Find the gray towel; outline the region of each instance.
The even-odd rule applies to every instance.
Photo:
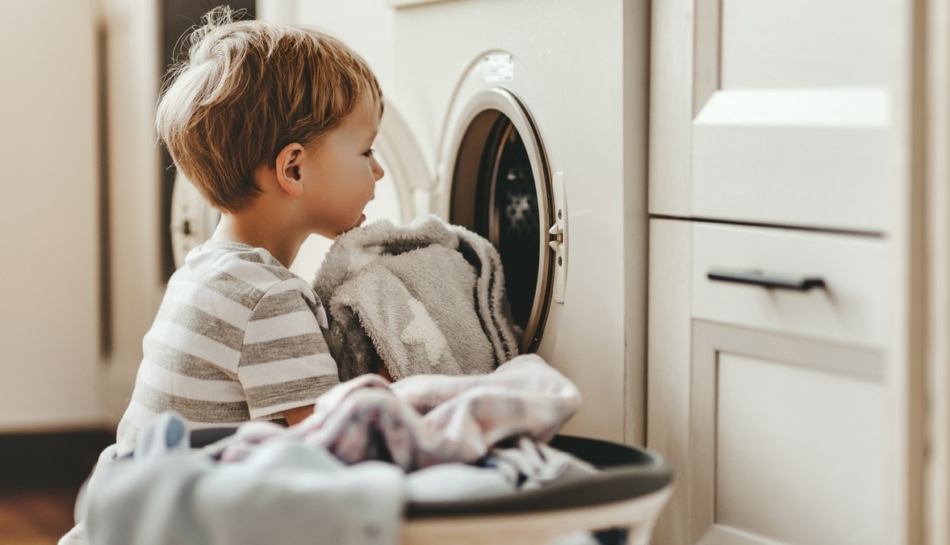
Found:
[[[500,256],[488,240],[461,227],[450,225],[435,216],[422,216],[407,226],[395,226],[386,219],[352,230],[340,236],[329,251],[314,281],[314,289],[328,310],[327,342],[339,369],[340,379],[345,381],[362,374],[379,372],[384,366],[395,380],[418,374],[464,374],[487,373],[517,355],[521,330],[511,321]]]

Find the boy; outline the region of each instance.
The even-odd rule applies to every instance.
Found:
[[[157,107],[155,126],[178,167],[223,215],[210,241],[190,251],[183,267],[172,276],[154,324],[143,340],[143,357],[130,403],[118,427],[119,455],[134,449],[138,431],[151,416],[166,410],[177,410],[195,427],[235,426],[247,420],[285,420],[291,426],[311,414],[316,398],[339,382],[336,364],[330,356],[321,330],[327,326],[325,311],[309,284],[287,270],[305,239],[313,232],[331,238],[364,222],[363,210],[383,173],[371,150],[382,112],[382,93],[366,62],[339,41],[316,31],[279,26],[255,21],[233,22],[226,7],[209,12],[193,35],[188,60],[175,68]]]

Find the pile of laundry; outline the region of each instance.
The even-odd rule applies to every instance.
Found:
[[[577,410],[582,400],[576,386],[536,355],[518,356],[489,374],[453,376],[428,375],[411,377],[391,384],[375,375],[365,375],[334,387],[319,399],[313,415],[289,429],[266,422],[246,422],[233,434],[202,448],[192,448],[188,426],[176,413],[163,413],[144,428],[134,454],[117,460],[107,449],[77,505],[77,514],[92,545],[227,543],[233,545],[267,543],[398,544],[405,503],[495,497],[584,477],[597,471],[591,465],[545,444]]]
[[[597,472],[594,467],[547,444],[581,405],[580,393],[572,383],[537,355],[517,355],[521,331],[511,320],[500,257],[488,240],[431,215],[401,227],[383,220],[339,236],[314,279],[313,287],[329,312],[322,327],[342,382],[318,398],[313,415],[289,429],[273,422],[250,421],[235,429],[192,429],[177,412],[161,413],[141,430],[134,453],[118,458],[115,445],[105,450],[77,502],[77,526],[60,541],[60,545],[271,544],[309,543],[386,545],[398,543],[403,515],[409,503],[471,500],[498,497],[583,478]],[[211,431],[223,438],[206,445],[191,442]]]

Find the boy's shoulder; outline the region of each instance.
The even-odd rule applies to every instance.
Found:
[[[177,279],[188,283],[215,284],[219,289],[228,288],[243,291],[254,290],[262,295],[278,285],[290,281],[294,284],[301,284],[300,289],[306,293],[312,289],[304,280],[287,269],[265,249],[234,242],[208,241],[192,249],[187,256],[183,267],[178,270],[169,286]]]

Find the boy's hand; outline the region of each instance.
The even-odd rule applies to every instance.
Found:
[[[283,415],[289,426],[292,426],[297,424],[312,414],[315,406],[313,405],[309,405],[307,406],[299,407],[283,411]]]

